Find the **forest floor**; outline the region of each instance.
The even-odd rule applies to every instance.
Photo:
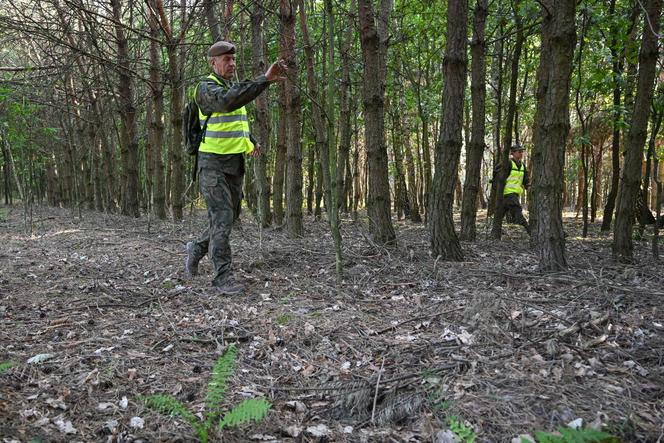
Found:
[[[449,424],[460,432],[464,423],[477,434],[477,441],[508,442],[518,435],[553,430],[581,418],[586,427],[601,427],[626,442],[661,442],[664,432],[664,264],[652,261],[649,241],[635,241],[638,265],[618,265],[611,258],[609,237],[599,235],[599,225],[592,225],[590,239],[581,239],[579,221],[567,218],[569,272],[539,274],[536,259],[520,226],[507,226],[503,241],[487,240],[483,231],[477,243],[463,243],[465,262],[437,262],[428,255],[428,231],[423,225],[395,221],[399,243],[389,250],[374,247],[361,223],[343,219],[344,278],[337,287],[332,242],[326,223],[307,218],[304,238],[294,240],[278,229],[259,230],[247,212],[232,236],[235,273],[249,285],[242,296],[222,297],[210,289],[210,261],[202,260],[200,276],[188,281],[183,275],[184,246],[206,223],[204,210],[177,223],[84,212],[81,219],[62,209],[35,208],[33,234],[26,234],[21,207],[0,207],[0,362],[11,362],[0,369],[0,436],[3,442],[54,441],[194,441],[192,430],[184,420],[164,416],[144,407],[139,395],[171,393],[196,413],[203,412],[211,366],[230,343],[238,347],[238,360],[223,403],[225,409],[248,397],[266,396],[273,405],[264,422],[218,433],[211,441],[447,442]]]

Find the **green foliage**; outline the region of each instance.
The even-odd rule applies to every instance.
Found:
[[[620,440],[609,434],[590,428],[576,429],[562,427],[558,429],[560,435],[541,432],[535,432],[535,438],[538,443],[619,443]],[[526,439],[522,438],[521,443],[529,443]]]
[[[451,431],[460,439],[462,443],[473,443],[477,437],[475,432],[472,427],[466,425],[462,422],[456,417],[450,416],[447,421],[447,423]]]
[[[209,414],[214,413],[218,413],[218,408],[226,390],[228,380],[231,376],[233,372],[233,368],[237,353],[236,347],[232,345],[227,348],[225,353],[218,359],[213,368],[212,372],[212,376],[208,384],[208,389],[206,401],[206,406]]]
[[[271,405],[266,399],[260,398],[262,399],[246,399],[235,407],[223,417],[219,424],[220,428],[231,426],[236,426],[253,421],[257,423],[261,421],[267,413],[271,406]]]
[[[210,430],[218,424],[219,429],[236,426],[251,422],[260,422],[270,409],[271,405],[266,399],[249,399],[245,400],[226,413],[220,421],[221,411],[220,405],[227,388],[227,383],[233,372],[233,368],[237,354],[237,349],[231,345],[222,356],[218,359],[213,368],[206,399],[206,412],[205,419],[202,423],[185,405],[174,397],[169,395],[154,395],[140,398],[146,406],[163,414],[184,419],[192,426],[197,437],[201,442],[205,443],[209,441]]]
[[[9,361],[4,362],[0,363],[0,375],[1,375],[14,365],[13,362]]]
[[[0,221],[6,221],[8,216],[8,210],[4,208],[0,208]]]

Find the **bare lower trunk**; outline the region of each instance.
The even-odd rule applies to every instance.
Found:
[[[290,236],[297,237],[303,235],[302,214],[302,159],[300,129],[300,114],[301,108],[300,95],[296,85],[298,68],[295,53],[295,17],[297,5],[289,0],[280,0],[280,16],[281,26],[280,56],[288,63],[289,77],[285,84],[285,112],[287,140],[287,150],[286,154],[288,167],[286,177],[286,227]]]
[[[468,11],[467,0],[449,0],[448,5],[447,31],[448,41],[443,66],[444,82],[440,137],[436,147],[435,170],[430,206],[431,245],[433,256],[448,260],[462,261],[463,255],[454,227],[453,212],[454,191],[458,178],[457,173],[462,143],[463,103],[466,79],[466,27]]]
[[[254,159],[254,170],[257,192],[257,208],[259,223],[264,227],[270,226],[271,216],[269,182],[267,175],[267,161],[270,144],[270,136],[269,117],[267,103],[267,93],[258,96],[255,101],[256,119],[254,126],[254,133],[261,147],[264,154]],[[263,9],[261,3],[256,3],[251,15],[252,31],[253,72],[257,76],[265,72],[267,65],[265,53],[265,45],[263,31]]]
[[[488,14],[487,0],[479,0],[476,5],[474,16],[474,34],[471,49],[472,58],[471,73],[472,126],[470,142],[467,147],[466,162],[466,173],[463,196],[461,216],[461,224],[460,239],[474,241],[476,237],[476,227],[477,199],[480,186],[480,176],[482,159],[485,145],[485,99],[486,91],[485,87],[486,79],[485,54],[486,47],[485,34],[486,19]]]
[[[391,221],[387,155],[384,126],[384,102],[386,67],[386,58],[388,39],[387,26],[392,8],[392,0],[381,0],[379,17],[374,14],[372,0],[358,0],[360,32],[360,39],[364,64],[363,100],[365,117],[365,141],[367,148],[368,177],[367,210],[369,221],[369,230],[375,242],[379,244],[393,243],[396,237]]]
[[[662,0],[648,0],[646,4],[646,15],[639,59],[638,81],[632,121],[626,140],[626,151],[620,191],[620,200],[617,206],[614,234],[613,251],[617,259],[621,261],[633,261],[632,229],[634,220],[634,206],[639,194],[643,156],[643,148],[645,143],[652,98],[658,53],[658,35],[660,27]]]
[[[137,125],[137,112],[134,101],[134,81],[130,69],[129,46],[121,20],[122,14],[120,0],[111,0],[117,43],[118,91],[118,97],[122,124],[121,129],[121,153],[123,168],[122,176],[124,186],[123,190],[122,209],[122,214],[139,217],[139,210],[138,148]]]
[[[570,79],[576,38],[575,29],[575,18],[576,0],[553,1],[553,0],[542,1],[542,44],[537,79],[537,106],[533,138],[534,147],[533,164],[534,173],[533,188],[533,201],[534,207],[530,214],[536,214],[533,235],[538,252],[540,269],[546,271],[558,271],[567,267],[562,216],[562,190],[564,183],[563,172],[566,140],[569,130],[569,101]]]

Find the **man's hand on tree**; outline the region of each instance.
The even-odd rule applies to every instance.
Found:
[[[257,158],[261,156],[262,154],[262,146],[258,143],[256,143],[254,147],[254,149],[250,154],[253,158]]]
[[[286,63],[283,59],[279,59],[269,67],[265,74],[266,78],[270,82],[282,81],[286,79],[285,75],[288,69]]]

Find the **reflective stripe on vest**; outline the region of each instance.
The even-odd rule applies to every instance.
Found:
[[[254,146],[249,137],[249,127],[247,114],[244,106],[236,110],[228,113],[212,113],[208,121],[204,138],[199,148],[199,152],[203,152],[219,154],[226,154],[249,153],[254,150]],[[199,117],[202,126],[207,116],[202,113],[199,108]],[[222,86],[224,86],[213,74],[207,77]]]
[[[511,171],[506,181],[503,195],[512,194],[521,194],[524,192],[523,183],[525,172],[525,165],[522,163],[520,167],[512,160],[510,160],[511,164]]]

